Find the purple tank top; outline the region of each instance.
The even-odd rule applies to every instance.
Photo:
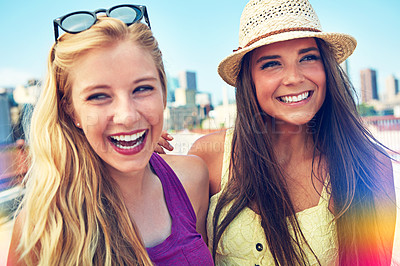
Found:
[[[166,162],[157,154],[153,152],[150,163],[162,184],[167,207],[172,218],[171,235],[157,246],[146,248],[150,258],[155,265],[201,265],[203,266],[214,265],[211,255],[201,235],[196,230],[196,216],[189,199],[180,181],[174,172]]]

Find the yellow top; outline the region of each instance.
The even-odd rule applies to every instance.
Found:
[[[261,217],[249,208],[245,208],[239,214],[228,226],[222,236],[218,245],[215,263],[217,265],[275,265],[273,258],[268,248],[264,232],[261,226]],[[338,246],[335,225],[332,221],[334,217],[328,208],[328,194],[324,186],[318,205],[302,211],[296,214],[302,231],[308,243],[320,261],[321,265],[335,265],[338,255]],[[212,239],[213,235],[212,221],[214,212],[218,199],[228,180],[231,146],[233,133],[233,129],[227,129],[225,138],[224,153],[221,181],[221,191],[210,198],[210,202],[207,220],[207,231],[210,250],[212,249]],[[305,252],[311,265],[317,265],[317,261],[309,249],[305,247]],[[224,218],[231,205],[227,205],[221,212],[220,222]]]

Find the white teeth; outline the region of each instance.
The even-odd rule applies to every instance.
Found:
[[[128,150],[126,149],[132,149],[139,145],[144,141],[142,140],[143,141],[139,141],[134,144],[135,145],[129,146],[124,146],[118,143],[115,143],[115,145],[119,148],[124,149]]]
[[[113,139],[117,141],[134,141],[138,139],[144,135],[146,131],[144,129],[143,131],[130,135],[121,135],[109,136]]]
[[[305,92],[297,96],[285,96],[279,97],[282,102],[288,103],[292,103],[299,102],[303,100],[308,98],[309,96],[309,92]]]

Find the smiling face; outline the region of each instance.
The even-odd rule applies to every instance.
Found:
[[[163,98],[162,87],[156,66],[149,52],[146,51],[136,44],[129,41],[119,41],[114,44],[100,49],[91,50],[77,61],[71,73],[73,114],[74,120],[84,132],[87,139],[93,149],[106,164],[112,175],[120,173],[130,173],[144,169],[148,163],[160,136],[163,125]]]
[[[280,124],[303,125],[309,122],[315,115],[321,107],[324,101],[326,92],[326,77],[324,68],[320,53],[314,38],[304,38],[285,41],[264,46],[257,49],[253,52],[251,59],[251,74],[256,90],[257,99],[264,112],[280,121]]]

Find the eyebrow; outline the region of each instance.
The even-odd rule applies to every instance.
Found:
[[[310,48],[301,49],[299,52],[299,54],[302,54],[307,53],[311,51],[318,51],[320,50],[316,47],[308,47]]]
[[[259,58],[256,62],[257,65],[258,63],[266,60],[277,59],[282,57],[278,55],[272,55],[270,56],[263,56]]]
[[[108,89],[111,87],[109,86],[104,84],[104,85],[102,84],[98,84],[100,85],[90,85],[86,87],[81,91],[80,95],[85,94],[91,91],[99,89]]]
[[[81,91],[80,95],[87,93],[94,90],[101,89],[110,89],[111,87],[111,86],[104,84],[99,84],[95,85],[90,85],[86,87]],[[137,79],[132,82],[133,85],[143,82],[150,81],[156,81],[157,79],[156,77],[150,76],[149,77],[145,77]]]
[[[277,55],[270,55],[268,56],[263,56],[259,58],[256,62],[256,64],[257,64],[263,61],[268,60],[281,58],[281,56]],[[307,48],[301,49],[298,54],[303,54],[307,53],[311,51],[319,51],[318,48],[314,47],[309,47]]]
[[[145,77],[138,79],[133,82],[134,84],[147,81],[156,81],[157,79],[157,77],[149,76],[150,77]]]

